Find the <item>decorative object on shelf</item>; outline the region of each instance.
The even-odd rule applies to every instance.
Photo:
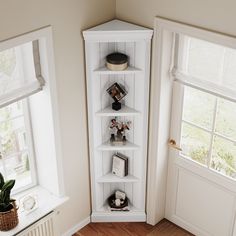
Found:
[[[120,71],[125,70],[128,66],[128,56],[124,54],[116,52],[117,53],[114,53],[107,55],[106,60],[106,64],[107,68],[113,71]]]
[[[110,86],[107,90],[107,91],[112,98],[113,98],[114,102],[112,104],[112,109],[117,111],[121,109],[121,103],[119,101],[127,95],[127,93],[125,89],[121,84],[115,83],[114,84]]]
[[[120,177],[124,177],[128,175],[128,157],[127,157],[120,153],[115,153],[117,154],[113,155],[112,166],[112,173],[117,176]]]
[[[118,190],[108,198],[108,204],[110,208],[111,211],[129,211],[129,209],[128,202],[129,202],[127,197],[125,193],[119,190]]]
[[[131,121],[121,122],[117,121],[117,118],[113,118],[115,119],[112,119],[110,124],[111,134],[110,140],[111,144],[126,144],[126,138],[125,131],[130,129]]]
[[[6,231],[10,230],[14,228],[18,225],[19,220],[18,219],[18,215],[17,210],[18,210],[16,206],[15,200],[11,199],[10,196],[11,191],[15,184],[15,180],[9,180],[5,182],[3,177],[1,173],[0,174],[0,231]]]
[[[37,200],[37,196],[35,195],[30,194],[25,196],[21,199],[20,198],[20,202],[22,207],[26,213],[26,214],[30,213],[38,208]]]

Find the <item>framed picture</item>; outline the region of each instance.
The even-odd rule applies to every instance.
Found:
[[[114,84],[110,86],[107,90],[108,94],[115,100],[113,101],[119,101],[124,97],[128,94],[127,93],[123,87],[123,86],[117,83],[114,83]]]

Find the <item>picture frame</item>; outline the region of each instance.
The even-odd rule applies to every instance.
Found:
[[[121,85],[117,83],[112,84],[107,90],[106,90],[111,97],[112,97],[115,102],[118,102],[119,101],[127,95],[127,93],[124,87]]]

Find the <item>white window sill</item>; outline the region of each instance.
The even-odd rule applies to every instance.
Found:
[[[6,232],[0,231],[0,235],[3,236],[11,236],[15,235],[26,228],[40,219],[49,213],[57,208],[68,200],[68,197],[58,197],[50,193],[50,192],[43,188],[39,186],[38,186],[13,196],[17,201],[17,205],[19,203],[19,199],[20,199],[24,196],[28,195],[28,194],[37,196],[37,202],[38,208],[33,211],[27,214],[27,213],[22,210],[21,205],[18,211],[19,219],[19,223],[17,227],[11,230]]]

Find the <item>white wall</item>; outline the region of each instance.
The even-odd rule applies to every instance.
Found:
[[[154,19],[155,16],[161,16],[167,18],[213,30],[233,35],[236,35],[236,26],[235,28],[236,16],[235,12],[236,6],[236,0],[116,0],[116,14],[117,18],[129,21],[135,23],[150,27],[153,27]]]
[[[62,139],[62,146],[66,193],[70,198],[69,202],[63,207],[60,216],[61,228],[61,232],[65,232],[80,221],[89,216],[90,212],[90,201],[89,188],[88,165],[87,134],[86,119],[86,105],[83,40],[81,34],[81,30],[109,20],[115,18],[115,0],[72,0],[68,1],[64,0],[6,0],[0,0],[0,40],[4,40],[48,25],[52,25],[53,29],[56,74]]]

